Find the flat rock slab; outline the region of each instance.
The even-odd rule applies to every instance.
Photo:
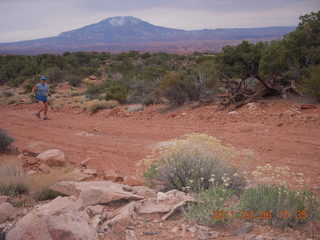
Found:
[[[94,240],[98,239],[94,226],[90,223],[90,218],[86,212],[82,207],[82,201],[73,197],[58,197],[52,201],[37,208],[30,212],[18,221],[13,229],[9,231],[6,237],[7,240],[50,240],[59,240],[63,239],[78,240]]]
[[[99,204],[105,204],[116,201],[121,200],[139,200],[145,198],[137,194],[133,193],[133,189],[129,186],[108,181],[99,181],[81,182],[67,181],[63,181],[58,183],[51,187],[51,189],[65,194],[69,196],[75,196],[79,198],[83,201],[84,206],[94,205]]]

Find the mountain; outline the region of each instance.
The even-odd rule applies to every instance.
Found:
[[[290,32],[296,29],[293,27],[274,27],[252,28],[214,29],[193,30],[189,31],[164,27],[153,25],[140,19],[129,16],[124,17],[115,17],[106,19],[100,22],[77,29],[61,33],[59,36],[32,40],[8,43],[0,43],[0,53],[5,54],[29,54],[52,53],[59,53],[67,51],[104,51],[117,52],[134,50],[155,52],[156,51],[174,52],[183,53],[197,51],[219,51],[224,45],[231,44],[237,44],[243,40],[248,40],[253,42],[277,39]]]

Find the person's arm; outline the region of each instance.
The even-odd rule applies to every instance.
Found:
[[[32,94],[35,96],[36,95],[36,91],[38,91],[38,87],[39,86],[35,85],[32,90]]]

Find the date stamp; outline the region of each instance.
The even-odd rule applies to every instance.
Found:
[[[269,210],[265,210],[257,212],[244,210],[240,212],[232,211],[225,211],[221,210],[219,211],[215,210],[211,212],[211,219],[219,220],[232,218],[234,219],[253,220],[255,219],[260,220],[269,220],[276,216],[279,218],[284,219],[290,219],[294,218],[299,220],[303,220],[308,218],[308,216],[307,211],[301,210],[303,211],[297,211],[293,212],[293,213],[286,210],[280,211],[273,213]]]

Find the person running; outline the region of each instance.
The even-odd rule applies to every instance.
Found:
[[[38,102],[39,106],[39,111],[36,113],[35,114],[37,118],[41,119],[41,112],[44,112],[44,116],[43,120],[49,120],[49,118],[47,116],[48,106],[48,102],[47,95],[51,95],[47,92],[48,88],[47,80],[45,76],[42,76],[40,79],[40,83],[38,83],[33,87],[32,92]]]

